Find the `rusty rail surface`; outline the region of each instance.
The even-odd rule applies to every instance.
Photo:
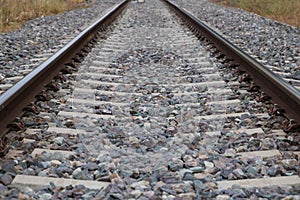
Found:
[[[122,0],[121,2],[114,6],[111,10],[90,26],[82,32],[65,46],[55,54],[26,76],[10,89],[0,96],[0,138],[8,131],[7,125],[23,112],[22,109],[36,98],[34,97],[41,92],[47,83],[49,83],[59,72],[64,66],[74,58],[76,54],[80,52],[83,47],[92,39],[100,29],[105,27],[113,21],[121,12],[124,9],[128,2],[128,0]]]
[[[257,85],[267,94],[272,97],[272,101],[277,104],[286,111],[286,115],[291,119],[293,119],[299,123],[300,123],[300,92],[295,88],[280,77],[268,69],[245,53],[223,37],[196,17],[186,10],[181,8],[176,4],[168,0],[164,1],[186,22],[199,34],[205,37],[211,42],[221,51],[230,58],[234,59],[235,62],[239,63],[241,69],[247,72],[252,78]]]

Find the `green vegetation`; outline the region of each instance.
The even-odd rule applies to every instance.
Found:
[[[23,22],[42,16],[57,14],[74,9],[78,7],[82,4],[84,0],[0,0],[0,32],[6,32],[18,29]]]
[[[300,28],[300,0],[210,0],[213,2],[232,7],[237,7],[257,14],[263,16],[295,26]]]

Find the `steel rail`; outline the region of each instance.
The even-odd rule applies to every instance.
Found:
[[[215,31],[200,20],[192,15],[191,13],[184,9],[179,7],[178,5],[168,0],[164,1],[195,30],[201,35],[205,37],[211,42],[221,51],[230,58],[239,63],[241,68],[249,74],[257,85],[267,94],[272,97],[272,101],[277,104],[286,111],[286,115],[291,119],[293,119],[299,123],[300,123],[300,92],[295,88],[280,77],[255,60],[238,48]]]
[[[100,29],[105,27],[113,21],[120,13],[125,7],[129,0],[122,0],[121,2],[115,5],[112,9],[82,32],[60,50],[47,60],[12,87],[0,96],[0,138],[8,131],[7,125],[23,112],[22,109],[34,100],[35,96],[41,92],[47,83],[49,83],[59,72],[64,66],[66,64],[72,60],[76,54],[80,52],[83,47],[92,39]]]

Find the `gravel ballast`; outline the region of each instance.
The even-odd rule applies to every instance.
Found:
[[[230,41],[251,55],[265,65],[269,65],[275,71],[289,74],[284,77],[291,78],[300,80],[300,30],[299,28],[284,24],[240,9],[224,7],[210,2],[207,0],[174,0],[178,5],[183,7],[201,20],[202,20],[218,30]]]
[[[188,28],[180,23],[159,0],[146,0],[145,3],[130,2],[128,8],[111,28],[107,29],[83,62],[75,64],[78,68],[75,74],[65,74],[66,81],[57,81],[61,90],[57,92],[48,89],[47,93],[52,99],[48,101],[37,100],[36,104],[40,107],[41,114],[29,113],[22,117],[27,129],[26,131],[11,131],[9,137],[11,144],[8,150],[19,150],[1,160],[0,177],[0,199],[167,199],[220,199],[299,199],[299,187],[286,185],[246,188],[236,184],[229,187],[219,188],[221,181],[272,179],[271,178],[291,176],[298,180],[299,168],[299,159],[292,151],[299,152],[300,148],[298,133],[285,134],[280,128],[284,119],[282,116],[268,116],[266,103],[255,102],[256,92],[248,92],[246,83],[238,83],[236,75],[212,53],[214,49],[208,43],[198,40]],[[52,182],[38,189],[31,187],[16,187],[12,182],[19,175],[57,179],[66,179],[103,182],[109,186],[102,189],[93,189],[80,185],[62,187]],[[230,100],[237,100],[230,103],[223,103]],[[272,131],[279,128],[278,132]]]
[[[22,28],[19,30],[7,33],[0,34],[0,84],[12,84],[15,82],[8,78],[13,77],[24,76],[41,63],[56,52],[79,33],[86,27],[94,22],[98,18],[104,14],[104,11],[119,1],[115,0],[101,1],[99,0],[94,2],[85,9],[78,9],[58,15],[46,16],[29,21],[23,24]]]

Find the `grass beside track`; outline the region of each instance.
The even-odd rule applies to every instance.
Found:
[[[23,22],[42,16],[51,15],[62,13],[66,11],[72,10],[82,6],[85,0],[0,0],[0,32],[7,32],[15,30],[19,28]]]
[[[259,15],[267,17],[281,22],[295,26],[299,28],[300,28],[300,0],[211,0],[211,2],[218,3],[226,6],[233,7],[237,7],[247,11],[255,13]]]

